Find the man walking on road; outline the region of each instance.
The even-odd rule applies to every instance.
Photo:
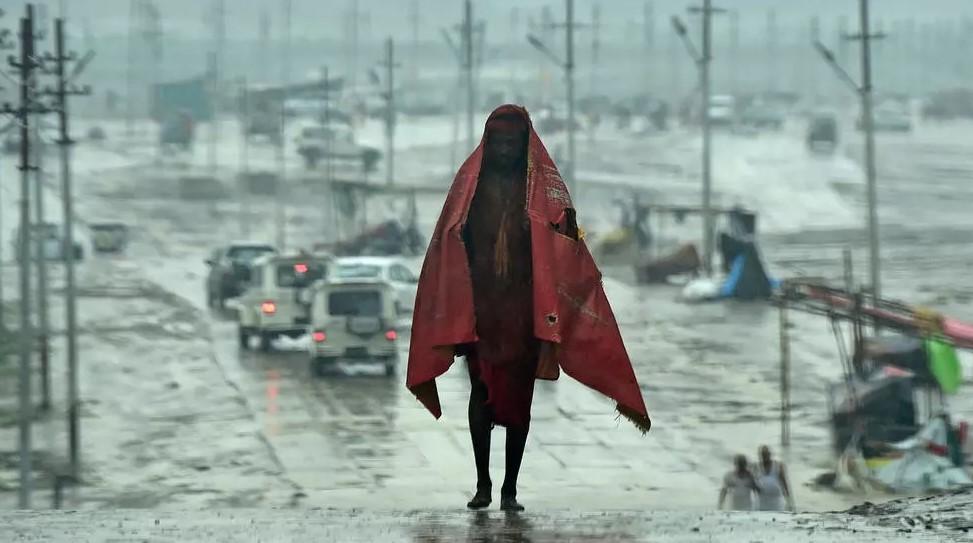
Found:
[[[794,511],[794,503],[789,487],[784,464],[773,460],[769,447],[765,445],[760,447],[758,453],[759,459],[755,475],[759,489],[758,500],[759,510],[766,511],[777,511],[784,510],[786,501],[787,509]]]
[[[726,474],[720,492],[718,502],[718,509],[722,509],[728,495],[730,499],[730,510],[737,511],[748,511],[753,510],[753,495],[760,492],[754,477],[749,468],[747,458],[741,454],[734,457],[734,469]]]
[[[435,379],[449,368],[457,354],[466,357],[471,384],[468,413],[477,477],[476,493],[467,505],[474,510],[491,505],[492,483],[489,473],[490,436],[493,425],[506,426],[506,472],[501,491],[501,510],[524,510],[517,500],[517,481],[526,441],[535,379],[557,379],[561,369],[584,384],[614,399],[618,412],[647,432],[651,424],[635,376],[601,285],[601,277],[582,239],[567,189],[523,108],[506,104],[490,114],[482,141],[458,171],[451,187],[425,257],[415,305],[406,385],[437,418],[442,414]]]

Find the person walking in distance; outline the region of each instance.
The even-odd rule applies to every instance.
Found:
[[[755,474],[759,490],[758,497],[759,510],[766,511],[779,511],[785,509],[785,499],[788,510],[794,511],[794,502],[789,487],[785,466],[780,462],[773,460],[771,452],[768,446],[764,445],[759,448],[758,455],[759,459]]]
[[[467,505],[471,509],[485,508],[492,502],[492,482],[489,471],[491,429],[496,425],[506,427],[505,475],[501,489],[501,510],[524,510],[517,498],[518,479],[528,434],[535,379],[558,379],[560,370],[615,400],[618,412],[648,432],[651,422],[611,310],[601,286],[600,275],[584,243],[567,188],[522,107],[505,104],[489,115],[482,141],[461,167],[453,182],[425,256],[415,303],[406,385],[437,419],[442,414],[435,379],[447,371],[456,355],[466,358],[471,386],[468,414],[476,475],[476,492]]]
[[[734,468],[724,476],[723,485],[719,494],[718,509],[722,509],[728,495],[730,496],[730,510],[737,511],[748,511],[753,510],[753,495],[759,491],[755,479],[748,466],[747,458],[741,454],[734,456]]]

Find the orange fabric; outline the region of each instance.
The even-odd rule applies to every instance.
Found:
[[[614,400],[620,413],[630,419],[642,430],[648,430],[651,423],[633,370],[601,283],[601,276],[584,242],[568,236],[573,209],[566,185],[531,124],[525,109],[507,104],[494,111],[489,118],[514,114],[522,116],[528,128],[527,211],[531,236],[533,291],[533,331],[537,339],[557,346],[543,349],[538,373],[556,378],[556,365],[571,377]],[[441,406],[434,381],[452,365],[456,346],[477,341],[471,279],[462,233],[478,180],[484,145],[483,139],[456,174],[430,242],[420,276],[414,312],[406,385],[436,418],[441,417]]]

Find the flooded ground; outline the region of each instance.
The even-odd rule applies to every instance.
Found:
[[[112,217],[135,226],[135,240],[125,256],[89,258],[82,266],[84,435],[85,484],[66,496],[69,507],[367,507],[386,510],[462,508],[474,483],[466,419],[468,380],[460,360],[439,383],[445,415],[435,422],[403,386],[408,329],[402,330],[399,374],[391,379],[350,368],[347,374],[312,379],[300,342],[279,344],[275,353],[239,350],[233,316],[205,308],[203,260],[210,248],[242,236],[239,205],[231,200],[196,202],[161,196],[150,147],[108,145],[78,149],[81,218]],[[779,443],[778,312],[765,304],[725,303],[687,305],[677,301],[678,287],[634,285],[627,267],[605,266],[605,284],[655,424],[646,437],[613,415],[613,405],[567,378],[538,384],[519,497],[531,511],[635,509],[706,510],[714,507],[720,482],[735,452],[754,456],[759,445]],[[858,180],[856,132],[844,130],[845,147],[833,158],[807,154],[799,119],[778,136],[716,135],[713,183],[721,204],[744,204],[758,211],[763,254],[772,275],[841,277],[841,250],[853,248],[857,278],[866,278],[862,185]],[[918,126],[912,134],[879,136],[884,291],[889,295],[973,321],[969,207],[973,205],[971,124]],[[591,180],[575,191],[583,225],[596,237],[615,223],[614,201],[638,187],[657,194],[661,202],[695,203],[698,140],[690,130],[642,140],[606,132],[586,146],[578,177]],[[801,510],[828,511],[887,496],[840,495],[807,487],[816,475],[831,468],[825,387],[840,376],[841,366],[829,325],[820,317],[795,315],[793,331],[793,414],[791,447],[784,452]],[[417,135],[413,146],[404,134],[398,165],[406,181],[443,186],[448,182],[448,122],[438,120],[402,128]],[[288,237],[294,246],[328,237],[328,204],[313,184],[290,187]],[[57,393],[54,410],[36,426],[37,442],[55,465],[63,458],[63,405]],[[248,236],[273,241],[273,203],[253,198]],[[3,184],[3,236],[13,229],[15,185]],[[0,465],[0,504],[14,503],[15,470]],[[438,214],[442,196],[420,199],[420,223],[428,230]],[[950,401],[958,419],[973,419],[973,399],[966,391]],[[668,225],[664,238],[695,240],[697,225]],[[492,461],[495,478],[502,471],[502,430],[497,430]],[[253,167],[272,167],[272,151],[253,150]],[[374,201],[370,217],[396,212],[396,202]],[[0,443],[16,443],[11,419],[0,426]],[[226,142],[220,157],[235,166],[238,143]],[[16,292],[13,266],[4,268],[5,292]],[[13,379],[0,375],[3,394],[12,400]],[[453,530],[465,530],[465,518],[445,523]],[[37,496],[38,507],[50,502],[49,490]],[[9,181],[15,171],[5,162],[2,174]],[[545,140],[557,155],[558,137]],[[296,159],[287,165],[290,172],[302,171]]]
[[[970,541],[950,520],[962,526],[970,517],[955,508],[949,515],[925,513],[930,509],[876,514],[874,519],[864,515],[771,514],[621,511],[586,513],[553,509],[529,514],[424,510],[405,512],[377,512],[370,510],[326,509],[294,510],[145,511],[53,512],[0,512],[0,533],[16,538],[68,543],[81,540],[105,541],[212,542],[258,541],[271,543],[301,540],[356,542],[376,541],[421,543],[456,542],[479,543],[641,542],[682,543],[781,541],[804,543],[918,541]]]

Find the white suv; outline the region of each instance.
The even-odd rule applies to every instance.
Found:
[[[366,256],[368,257],[343,257],[336,260],[331,268],[329,277],[335,281],[350,281],[361,280],[386,282],[392,287],[394,297],[393,304],[397,313],[409,313],[413,310],[418,284],[418,278],[406,264],[400,259],[392,257]]]
[[[386,282],[373,280],[329,281],[317,284],[311,296],[311,342],[309,348],[310,362],[312,373],[320,376],[340,362],[380,364],[387,376],[393,376],[398,362],[398,334],[395,328],[397,314],[394,303],[394,291]]]
[[[305,292],[312,284],[326,276],[331,258],[326,256],[314,256],[302,254],[294,256],[267,255],[254,261],[246,289],[238,299],[237,309],[240,347],[248,348],[250,336],[257,336],[260,341],[260,349],[266,351],[270,349],[272,341],[279,336],[298,337],[306,333],[309,322],[309,309]]]

